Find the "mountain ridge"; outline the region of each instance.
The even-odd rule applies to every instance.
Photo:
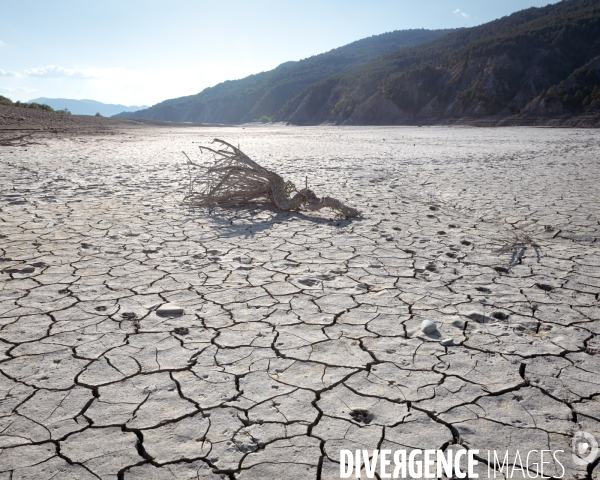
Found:
[[[285,62],[272,70],[237,80],[224,82],[194,95],[166,101],[135,113],[123,113],[118,116],[159,120],[237,124],[256,120],[284,122],[299,125],[337,124],[357,125],[427,124],[484,120],[496,124],[541,124],[575,116],[584,117],[593,124],[600,125],[600,61],[594,61],[600,54],[600,0],[564,0],[539,8],[529,8],[475,27],[445,31],[436,38],[425,38],[428,31],[411,30],[371,37],[298,62]],[[378,42],[390,35],[407,35],[402,48],[368,50],[369,42]],[[324,64],[331,69],[318,71],[319,75],[311,75],[311,69]],[[363,49],[362,57],[354,58],[353,45]]]
[[[238,80],[229,80],[208,88],[197,94],[164,101],[149,108],[135,113],[120,113],[117,117],[141,118],[157,120],[235,124],[256,120],[265,117],[270,120],[284,104],[304,89],[318,81],[367,62],[383,54],[430,41],[453,31],[452,29],[440,30],[413,29],[386,33],[365,38],[321,54],[312,56],[302,60],[285,62],[270,71],[258,73]]]
[[[68,109],[72,114],[79,115],[94,115],[99,112],[102,116],[111,116],[124,111],[135,111],[149,107],[145,106],[127,106],[119,104],[109,104],[89,99],[72,99],[39,97],[26,103],[33,103],[46,104],[57,110],[61,110]]]
[[[461,30],[429,43],[385,55],[359,67],[313,84],[285,105],[275,119],[301,125],[314,125],[324,123],[363,125],[432,123],[453,118],[481,118],[494,116],[521,117],[524,124],[531,124],[531,116],[584,113],[584,107],[589,110],[600,106],[600,79],[594,84],[598,71],[586,72],[588,85],[585,93],[574,84],[568,93],[556,86],[600,54],[600,2],[596,0],[565,0],[545,7],[527,9],[477,27]],[[569,104],[570,108],[556,108],[545,112],[527,107],[538,95],[553,95],[553,101]],[[580,101],[579,108],[574,99],[577,94]]]

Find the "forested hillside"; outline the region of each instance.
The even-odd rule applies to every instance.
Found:
[[[426,30],[421,29],[391,32],[366,38],[328,52],[299,61],[286,62],[273,70],[253,75],[239,80],[227,81],[204,90],[199,94],[165,101],[146,109],[135,112],[124,112],[115,116],[159,120],[216,123],[239,123],[259,120],[270,121],[281,108],[296,95],[309,86],[323,79],[356,67],[385,54],[428,42],[436,39],[454,30]]]
[[[388,54],[361,66],[311,85],[283,107],[275,119],[303,125],[330,122],[341,124],[387,124],[410,123],[460,117],[482,117],[494,115],[543,115],[578,112],[599,107],[600,99],[599,61],[595,58],[600,55],[600,2],[596,0],[564,0],[560,3],[541,8],[531,8],[474,28],[462,29],[430,43]]]

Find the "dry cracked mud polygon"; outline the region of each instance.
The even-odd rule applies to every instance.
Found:
[[[581,429],[600,437],[600,365],[599,132],[543,128],[271,128],[139,129],[107,135],[48,138],[45,145],[0,148],[0,461],[0,479],[56,479],[339,478],[339,449],[479,449],[483,461],[488,450],[570,450],[573,433]],[[332,195],[362,210],[364,218],[351,221],[334,219],[331,213],[307,214],[253,207],[209,212],[181,205],[188,177],[181,150],[196,155],[196,146],[215,137],[239,144],[252,158],[302,186],[306,183],[320,195]],[[600,478],[598,461],[587,468],[575,465],[566,454],[565,479]],[[168,301],[185,307],[183,316],[158,316],[155,309]],[[425,319],[436,323],[437,331],[425,335],[420,328]],[[559,465],[546,465],[545,475],[560,475]]]

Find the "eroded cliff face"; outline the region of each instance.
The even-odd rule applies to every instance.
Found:
[[[529,116],[537,116],[560,115],[579,111],[589,114],[600,110],[600,56],[594,58],[583,66],[577,69],[564,80],[558,84],[553,86],[548,90],[543,91],[525,106],[522,113]]]
[[[329,95],[321,89],[309,89],[308,94],[298,97],[294,100],[297,105],[292,111],[290,115],[285,117],[285,121],[297,125],[313,125],[327,122],[330,116],[330,112],[334,108],[336,95],[335,92]]]
[[[530,102],[527,105],[523,113],[536,116],[559,115],[565,113],[565,111],[562,103],[559,99],[549,98],[550,99],[545,98],[541,95],[539,95]]]
[[[353,85],[343,78],[316,85],[304,92],[287,105],[277,119],[298,125],[314,125],[328,123],[343,125],[383,125],[428,123],[443,122],[467,118],[478,119],[494,116],[552,116],[573,113],[564,106],[562,97],[546,93],[578,88],[578,79],[572,74],[557,85],[553,82],[573,69],[572,64],[559,52],[541,48],[528,63],[504,53],[495,57],[477,58],[455,65],[451,69],[440,67],[425,69],[416,75],[401,75],[386,84],[374,88],[360,84]],[[599,59],[594,59],[585,68],[596,68],[600,63]]]
[[[410,116],[407,112],[403,111],[393,102],[382,93],[378,92],[356,108],[350,116],[344,123],[357,125],[368,124],[376,125],[395,124],[410,121]]]
[[[278,119],[298,125],[312,125],[324,123],[334,123],[342,125],[382,125],[415,123],[465,117],[479,118],[494,115],[513,115],[518,113],[537,97],[545,89],[550,88],[549,56],[556,57],[556,52],[540,50],[529,65],[506,54],[485,58],[476,58],[449,68],[440,67],[427,69],[416,75],[400,76],[374,90],[360,85],[357,89],[342,80],[314,86],[290,103]],[[563,112],[557,103],[546,101],[542,109],[538,109],[541,114],[554,114]]]

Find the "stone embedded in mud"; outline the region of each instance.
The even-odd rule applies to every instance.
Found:
[[[373,420],[374,416],[374,415],[367,410],[363,409],[357,409],[359,408],[351,410],[351,411],[349,415],[357,422],[361,423],[368,424]]]
[[[493,323],[494,320],[484,314],[477,312],[471,312],[466,315],[469,319],[482,324]]]
[[[166,316],[183,315],[183,308],[175,304],[171,303],[167,303],[162,305],[157,309],[156,313],[161,316]]]
[[[440,344],[444,346],[453,346],[454,344],[454,339],[452,338],[447,338],[440,341]]]
[[[421,324],[421,329],[423,333],[429,334],[433,333],[437,331],[437,328],[436,323],[430,320],[424,320]]]
[[[299,283],[306,286],[312,287],[319,284],[319,282],[320,281],[308,278],[306,279],[302,279],[298,280],[298,284]]]

